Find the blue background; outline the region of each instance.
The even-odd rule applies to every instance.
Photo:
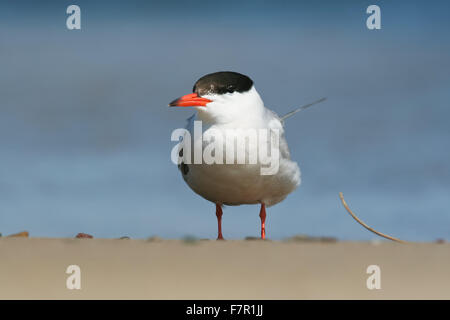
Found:
[[[325,96],[327,101],[291,118],[285,125],[293,159],[299,162],[302,172],[302,185],[283,202],[268,209],[267,230],[269,238],[278,239],[298,234],[335,236],[341,239],[370,239],[374,237],[351,219],[339,203],[338,192],[342,191],[358,216],[377,230],[408,240],[450,239],[450,90],[450,5],[443,1],[314,1],[309,2],[209,1],[196,2],[168,1],[158,4],[147,1],[58,1],[50,2],[3,1],[0,5],[0,231],[3,235],[28,229],[32,236],[64,237],[87,231],[97,237],[129,236],[143,238],[153,235],[178,238],[187,234],[210,238],[216,238],[215,206],[196,195],[187,187],[170,159],[172,129],[183,127],[192,110],[167,108],[167,103],[184,93],[190,93],[194,82],[204,74],[224,70],[233,70],[249,75],[269,108],[280,114]],[[259,206],[226,207],[223,224],[225,238],[240,238],[259,235]],[[82,30],[66,30],[66,9],[71,3],[81,6]],[[366,9],[371,3],[381,6],[382,30],[366,29]]]

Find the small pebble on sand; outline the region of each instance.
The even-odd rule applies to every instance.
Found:
[[[18,233],[17,233],[7,236],[10,237],[29,237],[29,232],[27,231],[23,231]]]
[[[85,238],[92,239],[93,237],[92,235],[84,233],[78,233],[75,238]]]

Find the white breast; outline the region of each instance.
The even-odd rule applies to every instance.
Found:
[[[264,202],[268,207],[281,201],[300,184],[300,171],[297,163],[291,160],[282,125],[277,116],[272,112],[266,109],[259,119],[223,124],[219,123],[213,124],[205,128],[204,134],[207,134],[208,130],[217,130],[224,132],[231,127],[248,128],[255,128],[276,129],[280,130],[279,159],[278,171],[272,175],[261,175],[261,163],[251,164],[181,164],[180,168],[183,178],[192,190],[204,198],[210,201],[227,205],[254,204]],[[246,152],[253,152],[269,141],[259,140],[257,145],[246,145]],[[200,119],[196,116],[191,118],[188,128],[193,138],[193,121]]]

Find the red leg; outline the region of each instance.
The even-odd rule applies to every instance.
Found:
[[[223,212],[221,206],[221,205],[216,203],[216,214],[218,225],[218,235],[217,240],[224,240],[222,233],[222,229],[221,224]]]
[[[265,204],[263,203],[261,203],[260,215],[259,215],[261,219],[261,239],[265,240],[265,223],[266,215]]]

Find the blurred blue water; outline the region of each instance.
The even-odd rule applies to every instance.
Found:
[[[268,237],[277,239],[300,233],[337,236],[342,239],[369,239],[374,237],[351,220],[340,204],[337,192],[342,191],[350,205],[363,220],[380,231],[410,240],[432,240],[440,237],[450,239],[450,107],[450,22],[446,16],[450,10],[446,2],[434,2],[433,7],[423,0],[405,3],[378,2],[382,9],[382,30],[367,31],[365,8],[371,3],[362,1],[326,2],[320,4],[232,2],[225,3],[199,2],[193,5],[176,2],[157,5],[147,2],[110,2],[106,8],[99,3],[79,1],[82,12],[82,31],[65,30],[65,9],[70,3],[46,2],[31,11],[25,3],[4,2],[0,7],[0,232],[6,234],[26,229],[34,236],[72,236],[78,232],[89,232],[97,237],[146,236],[180,237],[186,234],[215,238],[216,226],[213,205],[194,194],[184,183],[170,159],[172,129],[184,126],[190,110],[174,110],[166,107],[169,101],[190,91],[194,82],[204,74],[221,70],[234,70],[251,76],[268,107],[281,114],[325,95],[329,100],[287,121],[287,136],[293,158],[300,163],[303,181],[299,189],[268,212]],[[258,206],[226,208],[223,223],[224,235],[230,239],[259,234]]]

